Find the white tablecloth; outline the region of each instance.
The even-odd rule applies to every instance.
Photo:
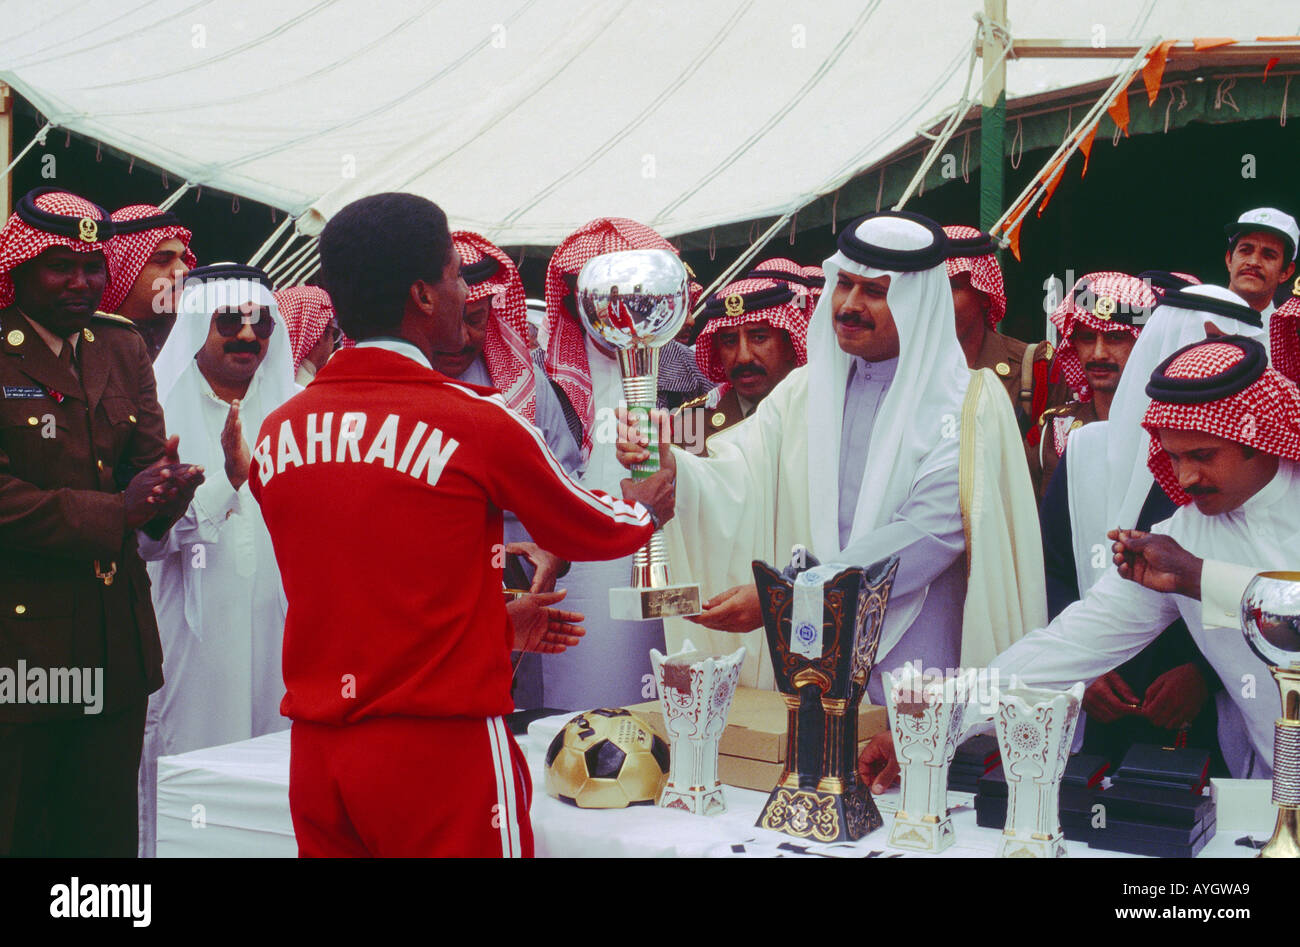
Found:
[[[534,787],[531,815],[538,857],[899,857],[937,857],[892,849],[886,846],[896,791],[877,798],[886,824],[857,842],[834,845],[809,844],[754,826],[767,794],[726,786],[727,812],[708,818],[648,805],[618,810],[581,810],[544,795],[544,753],[551,736],[569,719],[568,714],[535,721],[521,745],[529,761]],[[294,857],[297,853],[288,806],[289,736],[288,730],[229,745],[159,759],[158,776],[158,857]],[[1267,839],[1274,822],[1267,781],[1229,780],[1219,784],[1218,831],[1201,855],[1211,857],[1251,857],[1255,852],[1233,842],[1244,834]],[[995,854],[1000,831],[977,826],[969,794],[950,794],[956,842],[938,857],[989,857]],[[1066,842],[1071,857],[1123,857],[1076,842]]]

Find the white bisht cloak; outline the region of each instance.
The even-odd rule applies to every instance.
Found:
[[[876,417],[849,544],[891,521],[918,479],[935,470],[935,458],[952,458],[940,439],[957,438],[961,511],[965,533],[968,583],[962,620],[961,664],[980,667],[1028,631],[1045,623],[1046,609],[1041,542],[1034,496],[1012,407],[995,375],[968,370],[957,341],[949,285],[942,264],[920,273],[892,273],[887,298],[900,334],[900,364]],[[795,544],[803,544],[823,562],[841,561],[837,522],[839,455],[844,397],[851,357],[839,349],[832,322],[831,299],[840,268],[872,278],[887,273],[852,262],[841,252],[826,261],[827,287],[809,329],[809,363],[788,375],[746,420],[710,438],[707,459],[674,449],[677,466],[677,515],[664,527],[672,582],[698,581],[705,599],[736,585],[753,584],[752,561],[758,559],[783,568]],[[687,637],[714,654],[728,654],[742,643],[748,649],[740,683],[769,689],[775,686],[769,650],[762,628],[742,635],[708,630],[678,618],[664,622],[668,650],[678,650]],[[924,594],[905,604],[890,603],[876,662],[896,665],[912,658],[890,653],[922,608]],[[892,249],[916,249],[918,236],[894,218],[864,235]]]
[[[271,539],[247,483],[236,492],[226,476],[220,435],[229,406],[215,397],[200,373],[194,355],[204,343],[214,310],[250,300],[270,308],[275,325],[265,356],[240,404],[244,438],[251,443],[265,416],[297,392],[285,324],[268,289],[247,279],[187,281],[175,326],[154,365],[168,433],[180,436],[180,460],[205,466],[205,478],[188,510],[160,542],[139,534],[140,551],[147,564],[163,650],[164,687],[150,696],[140,774],[141,855],[153,855],[157,757],[243,740],[289,727],[278,708],[284,693],[281,652],[286,605]],[[322,516],[328,516],[328,497],[322,497]]]

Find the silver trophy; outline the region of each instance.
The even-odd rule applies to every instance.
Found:
[[[623,251],[599,255],[586,262],[578,277],[576,291],[578,312],[587,332],[603,347],[615,349],[619,361],[629,423],[636,426],[648,440],[649,460],[634,466],[630,474],[634,480],[644,480],[659,471],[658,432],[650,422],[650,413],[656,404],[659,348],[672,341],[685,322],[689,309],[689,279],[684,265],[672,251],[656,249]],[[667,558],[662,531],[656,530],[647,545],[635,553],[631,587],[610,589],[611,614],[614,619],[643,620],[699,614],[701,597],[697,583],[674,584],[669,580]]]
[[[1247,586],[1241,602],[1241,623],[1245,640],[1254,653],[1268,665],[1281,693],[1281,716],[1275,720],[1272,799],[1279,812],[1273,836],[1260,852],[1263,858],[1300,857],[1300,572],[1266,572],[1255,576]]]

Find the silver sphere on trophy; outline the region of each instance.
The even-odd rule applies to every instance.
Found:
[[[690,307],[689,278],[682,261],[668,249],[618,251],[589,259],[579,274],[576,287],[577,307],[584,326],[593,339],[618,353],[629,424],[636,426],[647,439],[649,458],[631,470],[633,480],[644,480],[659,471],[658,431],[650,422],[650,411],[656,406],[659,349],[674,339],[686,321]],[[635,554],[631,587],[610,589],[611,613],[615,619],[641,620],[700,614],[700,589],[696,583],[674,584],[669,581],[667,558],[662,532],[657,529],[648,544]]]
[[[1245,640],[1254,653],[1267,664],[1280,689],[1282,714],[1275,722],[1272,797],[1278,816],[1273,836],[1260,852],[1260,858],[1300,857],[1300,572],[1265,572],[1257,575],[1247,585],[1241,604],[1241,623]]]

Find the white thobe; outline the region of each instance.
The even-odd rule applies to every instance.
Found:
[[[160,542],[139,534],[140,553],[147,563],[164,657],[164,687],[150,696],[141,766],[141,854],[153,855],[155,835],[157,757],[240,741],[289,727],[289,721],[278,712],[284,689],[281,668],[281,651],[286,605],[271,540],[247,483],[235,492],[223,470],[208,470],[188,510]],[[217,443],[230,407],[202,383],[205,433],[182,431],[182,439],[206,437]],[[192,570],[203,570],[197,596],[187,611],[185,577]],[[322,516],[328,516],[328,498],[322,498]]]
[[[880,671],[920,660],[923,668],[945,669],[959,665],[964,625],[969,620],[994,637],[1020,635],[1017,580],[1042,600],[1041,543],[1032,506],[1019,510],[1018,527],[1010,537],[1001,518],[1003,480],[1018,487],[1029,481],[1027,471],[1017,470],[1020,480],[973,466],[974,489],[972,542],[1001,572],[997,579],[1011,590],[1000,596],[990,591],[983,577],[974,615],[970,615],[965,552],[966,542],[959,489],[962,443],[957,431],[936,440],[934,456],[890,520],[841,551],[820,551],[813,545],[807,472],[810,449],[805,419],[809,368],[794,369],[761,403],[753,416],[710,438],[710,456],[702,459],[677,449],[677,514],[664,528],[674,581],[699,581],[706,599],[734,585],[753,583],[751,560],[760,559],[783,569],[794,543],[801,543],[822,560],[867,566],[894,553],[900,557],[868,693],[873,701],[881,704]],[[747,650],[740,683],[770,689],[775,683],[764,631],[728,635],[675,619],[665,623],[670,649],[677,650],[685,639],[712,653],[728,653],[743,644]],[[1023,469],[1023,456],[1008,409],[1002,417],[994,379],[978,397],[970,443],[972,455],[985,464],[996,450]],[[845,420],[870,407],[858,402],[872,394],[846,387]],[[1027,613],[1040,622],[1045,610],[1040,602]],[[989,440],[981,451],[973,445],[981,436]]]
[[[1271,777],[1273,722],[1280,713],[1280,696],[1265,664],[1247,647],[1240,628],[1238,606],[1243,585],[1203,584],[1202,603],[1180,595],[1157,593],[1120,577],[1112,565],[1080,601],[1071,605],[1046,627],[1026,636],[992,661],[1003,687],[1014,673],[1022,684],[1065,689],[1077,681],[1090,682],[1137,654],[1175,619],[1182,617],[1194,641],[1225,685],[1216,696],[1220,747],[1231,774],[1238,779]],[[1276,476],[1237,510],[1215,516],[1203,516],[1192,504],[1181,508],[1169,519],[1153,527],[1153,532],[1167,534],[1194,555],[1248,568],[1233,575],[1294,568],[1300,560],[1300,466],[1283,459]]]

